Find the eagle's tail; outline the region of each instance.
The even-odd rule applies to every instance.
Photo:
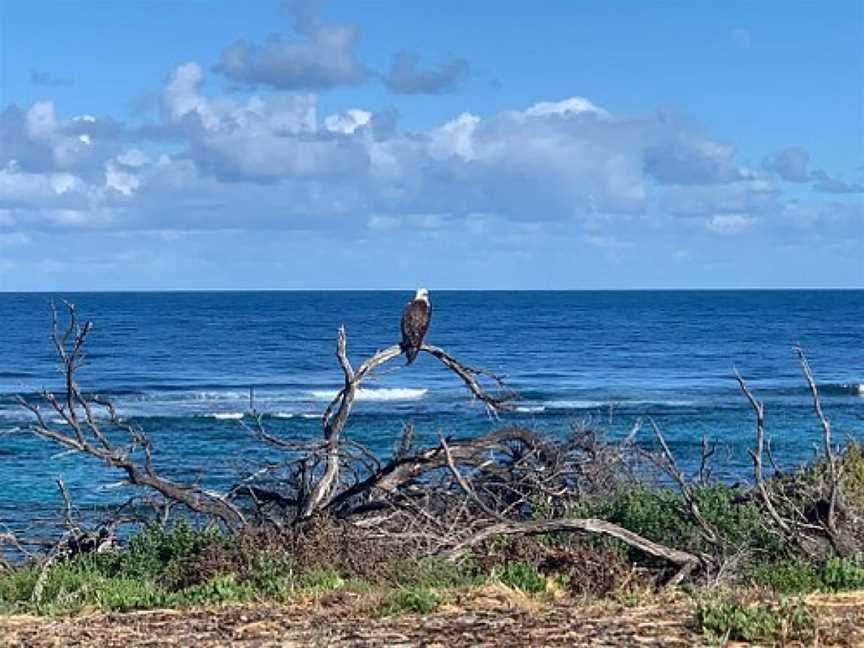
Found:
[[[415,360],[419,352],[419,348],[415,347],[403,347],[406,358],[406,366],[412,364]]]

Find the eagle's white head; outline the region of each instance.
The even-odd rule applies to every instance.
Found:
[[[429,291],[425,288],[420,288],[416,290],[414,300],[420,300],[429,303]]]

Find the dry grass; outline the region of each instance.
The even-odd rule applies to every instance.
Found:
[[[182,611],[160,610],[121,614],[91,614],[62,618],[19,616],[0,618],[0,638],[6,646],[115,646],[125,648],[133,646],[375,646],[390,645],[413,646],[521,646],[568,645],[615,646],[630,645],[683,646],[699,645],[699,638],[687,625],[689,615],[686,603],[629,608],[616,604],[574,605],[573,601],[552,600],[543,604],[517,591],[499,586],[488,586],[463,596],[434,613],[383,618],[371,612],[374,602],[360,595],[346,595],[287,605],[232,606]]]
[[[42,617],[22,616],[0,617],[0,644],[11,647],[96,646],[127,648],[138,646],[178,646],[201,647],[230,646],[478,646],[704,646],[704,640],[692,626],[692,603],[681,594],[660,595],[637,605],[553,597],[539,599],[500,585],[488,585],[460,595],[450,603],[432,614],[383,617],[375,613],[376,595],[344,592],[283,605],[267,604],[217,607],[187,610],[156,610],[119,614],[90,613],[71,617]],[[864,646],[864,592],[810,596],[805,600],[819,618],[819,646]]]

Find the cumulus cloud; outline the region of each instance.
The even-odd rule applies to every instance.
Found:
[[[817,169],[812,172],[811,176],[814,181],[813,189],[817,191],[828,193],[860,193],[864,192],[864,184],[858,183],[850,183],[831,176],[821,169]]]
[[[189,63],[179,67],[168,82],[162,97],[163,113],[168,121],[184,131],[189,148],[188,155],[200,169],[225,181],[240,180],[272,182],[289,177],[334,177],[364,166],[366,162],[366,150],[352,139],[339,135],[352,133],[351,123],[355,128],[369,119],[369,114],[362,111],[350,111],[344,115],[328,118],[332,129],[319,129],[316,97],[312,95],[274,95],[267,97],[253,96],[242,102],[226,97],[212,99],[200,94],[199,87],[204,75],[197,64]]]
[[[291,39],[275,34],[260,46],[239,40],[223,50],[214,70],[234,82],[248,86],[263,86],[281,90],[318,90],[360,83],[368,78],[369,72],[356,56],[355,47],[359,33],[358,26],[351,24],[325,24],[318,15],[318,3],[299,2],[287,5],[288,12],[293,16],[295,36]]]
[[[399,94],[441,94],[455,91],[459,86],[470,75],[470,67],[467,61],[461,58],[452,58],[436,65],[423,68],[421,64],[419,55],[404,50],[399,52],[394,57],[389,72],[384,78],[384,82],[390,91]]]
[[[822,169],[809,170],[810,155],[805,149],[798,147],[791,147],[782,150],[769,157],[763,162],[763,166],[767,169],[774,172],[785,181],[796,183],[812,183],[812,187],[815,191],[825,193],[859,193],[864,192],[864,183],[848,182],[832,176]]]
[[[100,172],[103,161],[117,150],[122,127],[112,120],[100,119],[90,115],[80,115],[64,120],[58,119],[53,101],[35,102],[26,111],[15,105],[8,106],[0,115],[0,168],[12,165],[15,169],[26,172],[44,172],[65,171],[87,176]]]
[[[808,168],[810,157],[809,153],[804,149],[800,147],[789,147],[778,152],[769,157],[763,162],[763,166],[767,169],[776,173],[784,180],[788,182],[799,183],[805,183],[810,181],[811,177]]]
[[[773,183],[763,179],[756,179],[730,183],[704,184],[689,184],[673,185],[666,188],[661,197],[660,204],[664,210],[676,216],[713,218],[718,214],[744,214],[749,215],[770,213],[778,208],[780,191]]]
[[[706,237],[751,229],[783,210],[781,191],[775,177],[740,164],[733,145],[720,142],[666,115],[620,116],[582,96],[546,101],[485,116],[465,112],[421,131],[400,130],[395,111],[376,112],[357,107],[333,113],[322,112],[316,95],[303,93],[213,94],[204,92],[204,71],[196,62],[177,66],[161,90],[159,121],[140,129],[91,115],[62,117],[52,102],[38,102],[26,108],[11,106],[0,114],[0,232],[58,228],[170,231],[236,229],[342,230],[359,236],[410,229],[430,238],[462,229],[474,232],[503,227],[523,237],[558,223],[576,224],[592,247],[625,250],[617,223],[633,227],[697,223]],[[770,166],[796,178],[788,155]],[[808,171],[815,183],[833,180]]]

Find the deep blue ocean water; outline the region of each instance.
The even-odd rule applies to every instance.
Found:
[[[703,434],[720,442],[714,473],[732,479],[747,478],[754,423],[750,408],[738,391],[731,368],[737,366],[766,405],[767,429],[780,462],[790,464],[808,460],[821,436],[792,346],[797,342],[806,348],[837,438],[864,436],[864,291],[584,292],[432,292],[433,320],[427,341],[445,348],[465,362],[506,374],[510,385],[523,395],[517,411],[492,421],[456,378],[424,353],[414,365],[380,372],[358,400],[346,431],[350,437],[387,454],[405,421],[414,421],[421,436],[433,442],[436,434],[475,435],[511,421],[558,434],[581,422],[602,425],[614,435],[625,434],[639,417],[653,416],[685,466],[693,467]],[[33,394],[44,387],[61,390],[62,382],[50,341],[50,299],[69,299],[95,326],[79,381],[84,390],[112,396],[122,415],[133,419],[153,438],[157,462],[167,473],[225,487],[247,460],[265,460],[271,455],[246,433],[238,420],[248,408],[248,389],[255,387],[257,409],[265,413],[268,428],[289,437],[309,437],[320,433],[320,413],[342,380],[334,354],[337,326],[346,324],[350,355],[355,364],[377,349],[398,341],[400,310],[413,293],[407,292],[307,292],[0,294],[0,522],[17,522],[36,511],[56,510],[61,503],[53,481],[61,474],[79,504],[96,504],[125,498],[117,475],[84,458],[70,456],[26,433],[28,414],[14,402],[14,394]],[[653,443],[646,429],[642,440]]]

